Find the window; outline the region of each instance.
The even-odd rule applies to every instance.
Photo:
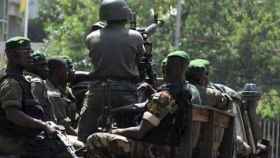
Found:
[[[0,0],[0,41],[6,40],[8,33],[8,18],[7,14],[8,8],[8,0]]]

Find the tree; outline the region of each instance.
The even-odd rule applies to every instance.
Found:
[[[181,43],[179,48],[189,52],[192,58],[206,58],[212,63],[212,70],[210,74],[213,81],[224,83],[233,88],[240,89],[247,82],[254,82],[261,86],[264,92],[269,92],[272,88],[277,89],[280,82],[278,78],[280,75],[280,17],[280,0],[272,0],[268,1],[262,0],[186,0],[182,2],[183,11],[182,14],[182,27]],[[89,27],[98,20],[98,16],[99,0],[53,0],[45,1],[41,0],[40,18],[43,22],[48,35],[45,49],[50,56],[55,55],[69,55],[75,62],[78,69],[85,69],[89,70],[90,65],[86,62],[88,51],[85,46],[84,40],[88,32]],[[143,1],[128,0],[129,5],[137,15],[138,26],[146,26],[152,22],[152,11],[158,13],[160,18],[165,21],[164,26],[158,29],[151,39],[153,43],[154,66],[157,72],[160,72],[160,61],[172,50],[174,50],[174,41],[176,6],[176,0],[147,0]]]

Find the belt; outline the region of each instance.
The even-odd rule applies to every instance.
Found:
[[[138,77],[131,77],[133,78],[125,77],[92,77],[92,80],[95,81],[104,81],[104,82],[112,80],[110,81],[125,81],[129,82],[136,83],[140,80],[139,79]]]

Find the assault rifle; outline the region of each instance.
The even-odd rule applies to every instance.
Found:
[[[156,75],[153,71],[152,66],[152,43],[149,39],[153,33],[155,33],[158,27],[162,25],[163,25],[164,22],[163,21],[158,19],[158,15],[156,13],[154,16],[153,23],[146,27],[137,27],[136,16],[136,15],[134,12],[132,18],[131,23],[131,29],[135,30],[141,33],[142,36],[144,40],[144,44],[146,51],[140,59],[139,64],[140,78],[143,82],[143,80],[147,80],[151,85],[155,86],[156,82]]]

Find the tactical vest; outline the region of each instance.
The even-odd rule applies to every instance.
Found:
[[[30,84],[24,77],[23,75],[12,73],[7,73],[5,76],[0,79],[0,82],[3,82],[4,79],[10,78],[14,79],[19,82],[19,84],[22,89],[22,108],[21,110],[26,114],[32,117],[37,119],[44,120],[45,114],[44,116],[44,111],[41,105],[40,105],[36,102],[35,101],[31,93],[31,89]],[[41,132],[41,130],[26,128],[16,125],[7,119],[5,111],[1,108],[0,109],[0,122],[1,126],[0,133],[2,135],[15,137],[20,136],[33,136]]]
[[[178,146],[180,144],[180,140],[184,134],[186,118],[186,114],[187,106],[192,106],[191,103],[191,94],[189,90],[189,83],[184,85],[175,86],[171,85],[166,85],[161,87],[160,90],[168,90],[175,99],[178,106],[178,108],[176,112],[172,114],[169,113],[161,122],[158,126],[154,128],[149,132],[145,135],[143,141],[148,142],[153,144],[164,145]]]

